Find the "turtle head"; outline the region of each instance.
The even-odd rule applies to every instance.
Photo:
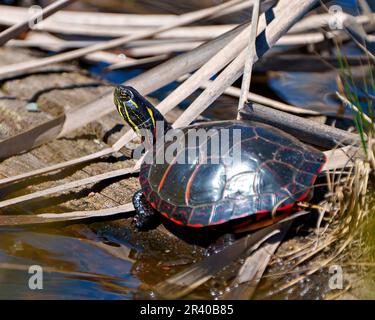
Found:
[[[135,132],[139,133],[141,129],[150,130],[154,136],[156,132],[157,122],[162,121],[165,129],[170,127],[167,122],[158,110],[134,88],[129,86],[117,86],[114,91],[114,102],[116,106],[119,113],[122,117],[132,128]]]

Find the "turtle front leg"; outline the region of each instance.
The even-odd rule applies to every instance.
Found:
[[[134,195],[132,199],[133,204],[136,211],[136,214],[133,219],[133,222],[137,229],[145,231],[150,230],[156,228],[160,224],[161,220],[161,215],[155,210],[151,206],[147,201],[144,196],[142,190],[138,190]]]

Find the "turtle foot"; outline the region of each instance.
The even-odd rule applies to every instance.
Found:
[[[141,231],[146,231],[154,229],[159,225],[161,221],[159,215],[157,214],[153,214],[149,215],[145,214],[141,214],[137,213],[133,218],[133,223],[136,228]]]
[[[160,224],[161,220],[160,214],[152,208],[150,204],[145,200],[141,189],[134,194],[133,199],[133,204],[137,213],[133,218],[133,223],[138,230],[142,231],[146,231],[154,229]]]

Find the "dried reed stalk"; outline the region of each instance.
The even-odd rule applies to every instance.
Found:
[[[52,56],[2,67],[0,67],[0,76],[8,76],[13,74],[22,72],[51,64],[79,58],[93,52],[109,49],[123,45],[132,41],[150,37],[178,26],[192,23],[196,21],[201,20],[210,16],[213,14],[230,7],[233,5],[245,1],[243,0],[232,0],[222,4],[212,7],[181,15],[177,20],[152,30],[133,35],[123,37],[103,43],[99,43],[91,46]]]
[[[257,35],[259,14],[260,4],[260,0],[256,0],[253,7],[251,23],[250,35],[247,50],[247,57],[245,61],[244,68],[242,83],[241,88],[241,92],[238,105],[238,119],[239,117],[239,111],[244,108],[244,105],[247,100],[248,94],[250,90],[251,78],[252,73],[252,69],[254,62],[254,57],[256,57],[256,46],[255,42]]]
[[[103,27],[107,26],[112,27],[116,26],[121,27],[157,27],[167,23],[175,22],[178,16],[170,14],[137,14],[115,13],[72,11],[60,11],[49,19],[43,22],[47,25],[53,24],[58,25],[93,25],[99,27]],[[0,5],[0,11],[3,13],[0,18],[0,23],[6,25],[10,25],[18,23],[20,20],[24,20],[28,18],[28,8],[4,5]]]
[[[135,136],[133,132],[130,131],[124,135],[119,141],[114,144],[113,148],[109,148],[101,151],[95,154],[69,161],[68,162],[52,166],[44,169],[40,169],[36,171],[21,175],[22,176],[13,177],[0,180],[0,184],[3,183],[7,183],[21,179],[33,176],[33,175],[45,173],[59,169],[68,166],[66,165],[71,165],[94,159],[97,157],[103,156],[111,153],[115,150],[119,150],[123,145],[131,140]],[[193,114],[193,117],[189,118],[189,122],[197,116]]]
[[[38,30],[46,32],[63,34],[84,36],[85,38],[89,37],[103,37],[107,38],[120,37],[140,34],[140,33],[153,30],[156,27],[150,28],[134,27],[118,28],[114,27],[98,28],[98,26],[92,25],[63,25],[51,26],[43,24]],[[204,25],[202,26],[192,26],[180,27],[155,35],[154,39],[164,39],[175,40],[179,39],[192,40],[206,40],[215,38],[237,26],[238,25]]]
[[[220,60],[211,59],[209,62],[194,75],[190,78],[185,83],[180,86],[180,90],[178,92],[176,91],[163,101],[159,107],[162,113],[166,113],[172,108],[180,101],[182,101],[185,97],[186,92],[192,92],[199,87],[199,82],[202,81],[203,77],[209,78],[217,69]],[[220,59],[226,58],[227,62],[235,53],[236,55],[238,49],[232,51],[231,46],[227,46],[215,56]],[[113,146],[113,148],[118,150],[135,135],[129,131],[124,137]],[[75,117],[79,123],[81,119],[87,119],[92,112],[85,112],[84,116],[76,112]],[[241,40],[240,35],[246,36],[246,33],[243,29],[238,36],[237,34],[237,43],[234,39],[230,44],[232,45],[235,43],[239,44],[239,40]],[[186,115],[182,118],[187,118],[188,121],[184,120],[187,124],[191,122],[200,112],[187,117]],[[266,19],[263,13],[262,23],[260,23],[260,28],[266,25]],[[70,165],[71,164],[81,163],[80,159],[76,159],[76,161],[70,161]],[[275,9],[275,13],[279,13],[283,10],[279,10],[279,5]],[[102,152],[97,153],[101,156],[105,155],[107,153],[100,151]],[[87,161],[87,157],[83,157],[83,161]],[[282,2],[285,10],[286,4]],[[100,109],[104,109],[102,105],[100,105]],[[193,107],[191,105],[188,110],[189,110]],[[112,151],[107,150],[108,154]],[[92,159],[93,155],[89,158]],[[276,35],[277,33],[276,29],[275,31]],[[95,112],[93,115],[97,115]],[[68,113],[66,117],[69,117]],[[71,123],[75,123],[72,120]],[[64,127],[62,131],[64,133]],[[56,166],[52,167],[56,169]],[[229,55],[226,54],[229,52]],[[45,170],[52,171],[47,169]],[[38,172],[40,173],[40,169]],[[9,178],[7,181],[9,182]]]
[[[134,210],[133,203],[129,203],[115,207],[97,210],[93,210],[77,211],[62,213],[48,213],[33,215],[0,215],[0,227],[13,226],[22,226],[39,224],[52,223],[66,221],[80,220],[118,215],[130,212]]]
[[[277,293],[283,290],[290,288],[311,275],[332,263],[338,258],[342,258],[344,251],[361,232],[367,215],[370,211],[368,204],[368,188],[369,176],[371,172],[370,162],[367,160],[357,160],[353,162],[353,166],[344,176],[343,172],[335,172],[331,175],[327,175],[328,181],[328,187],[329,191],[326,196],[330,215],[324,233],[320,232],[318,238],[290,254],[278,257],[288,261],[289,271],[279,275],[270,274],[275,280],[285,274],[297,273],[295,277],[278,287]],[[333,253],[327,257],[321,252],[332,246],[336,246]],[[294,269],[304,263],[310,263],[309,267],[301,267],[297,270]],[[323,239],[319,236],[326,234]],[[324,255],[319,257],[319,254]]]
[[[278,110],[294,114],[303,115],[321,115],[321,113],[316,111],[294,106],[257,94],[252,92],[248,92],[247,99],[266,106],[271,107]],[[241,90],[233,86],[228,86],[223,93],[224,94],[237,98],[241,97],[240,96]],[[212,81],[210,80],[200,84],[200,88],[204,89],[208,87]]]
[[[199,67],[214,54],[217,50],[221,48],[233,37],[239,34],[247,25],[243,25],[236,29],[184,55],[178,56],[130,80],[126,85],[132,85],[141,91],[151,91],[168,83],[174,79]],[[0,158],[4,158],[22,151],[28,150],[57,136],[59,132],[62,136],[65,131],[61,132],[61,127],[65,120],[65,116],[63,116],[36,127],[30,130],[0,142]],[[136,135],[130,130],[111,147],[95,153],[65,162],[12,177],[1,179],[0,184],[9,183],[50,172],[70,166],[85,162],[111,154],[112,152],[120,150],[122,146],[133,139]],[[64,130],[69,132],[82,124],[82,121],[88,123],[93,116],[102,115],[114,111],[112,93],[109,93],[102,98],[79,109],[68,114],[67,128]],[[149,80],[154,79],[157,77],[158,82]],[[176,69],[175,73],[168,71]]]
[[[110,71],[128,68],[133,67],[140,67],[151,63],[155,63],[163,61],[169,58],[169,54],[162,54],[164,55],[159,55],[151,57],[149,57],[141,59],[133,60],[135,59],[126,60],[121,62],[115,63],[107,67],[106,70]]]
[[[34,147],[52,140],[57,137],[60,137],[76,129],[109,113],[114,111],[112,91],[97,98],[92,102],[85,105],[79,108],[68,111],[64,116],[53,119],[15,136],[0,142],[0,158],[5,158],[18,153],[29,150]],[[130,85],[136,88],[143,94],[149,93],[167,84],[181,76],[198,68],[233,38],[246,28],[248,24],[244,24],[217,38],[185,54],[175,57],[152,69],[147,71],[132,79],[126,82],[126,85]]]
[[[70,182],[64,184],[28,194],[7,200],[0,201],[0,208],[12,205],[46,196],[52,194],[87,185],[92,184],[109,179],[111,179],[138,172],[138,168],[132,169],[134,168],[127,168],[123,169],[116,170],[109,172]]]
[[[75,30],[81,34],[90,34],[92,31],[94,36],[101,35],[99,29],[109,30],[110,29],[128,29],[136,31],[158,27],[166,23],[171,23],[177,20],[179,16],[166,14],[129,14],[117,13],[87,12],[61,11],[41,23],[42,30],[58,33],[66,33],[71,34]],[[308,16],[295,24],[290,31],[292,33],[300,33],[327,27],[332,16],[328,14],[317,14]],[[10,26],[28,18],[28,13],[26,8],[0,5],[0,11],[3,13],[0,17],[0,24]],[[216,18],[231,13],[237,12],[249,7],[246,3],[239,3],[210,16],[210,18]],[[375,14],[371,12],[354,17],[357,24],[368,24],[375,20]],[[117,31],[113,36],[118,36],[123,35],[125,31]]]
[[[4,45],[8,41],[15,38],[22,33],[30,29],[31,22],[36,21],[41,17],[44,19],[50,16],[55,13],[61,9],[66,7],[76,1],[74,0],[57,0],[46,7],[40,12],[26,19],[25,20],[14,25],[0,33],[0,46]]]
[[[287,32],[287,31],[316,1],[312,0],[293,2],[295,1],[281,1],[271,10],[275,18],[267,24],[265,13],[260,17],[258,29],[263,30],[257,38],[257,49],[256,47],[257,56],[252,57],[255,62],[271,47],[279,40],[281,36]],[[201,95],[189,106],[174,124],[174,127],[180,127],[189,124],[189,119],[193,119],[202,112],[222,94],[226,88],[232,84],[237,79],[241,76],[243,66],[245,62],[246,50],[243,50],[237,58],[230,63]],[[264,25],[268,26],[263,31]],[[294,14],[291,16],[291,11]]]

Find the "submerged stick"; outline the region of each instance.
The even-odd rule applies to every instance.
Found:
[[[221,251],[205,258],[201,261],[192,265],[183,271],[160,283],[154,287],[155,292],[164,298],[171,299],[182,298],[204,283],[233,262],[239,259],[245,254],[249,255],[260,247],[266,241],[283,232],[287,232],[288,227],[293,220],[307,213],[301,212],[283,219],[273,224],[241,238],[231,245],[225,248]]]
[[[348,100],[345,96],[341,95],[337,90],[336,93],[336,94],[339,99],[350,109],[361,116],[369,125],[373,125],[373,122],[371,118],[366,114],[358,109],[358,107],[356,106]]]
[[[251,299],[254,294],[258,284],[260,281],[274,253],[280,245],[284,237],[288,231],[293,221],[289,221],[280,227],[280,233],[276,234],[272,237],[266,240],[264,244],[255,252],[246,259],[240,270],[230,286],[232,289],[225,293],[219,299],[240,300],[246,300]]]
[[[249,253],[255,250],[265,241],[279,232],[278,225],[272,225],[242,238],[218,253],[210,256],[172,277],[158,284],[154,287],[154,291],[163,298],[172,299],[180,298],[188,294],[211,278],[225,267],[239,258],[247,252]]]
[[[61,9],[71,4],[77,0],[58,0],[44,8],[39,12],[28,18],[26,20],[12,26],[0,33],[0,46],[4,45],[5,43],[30,29],[34,21],[39,21],[37,20],[41,18],[45,19]]]

